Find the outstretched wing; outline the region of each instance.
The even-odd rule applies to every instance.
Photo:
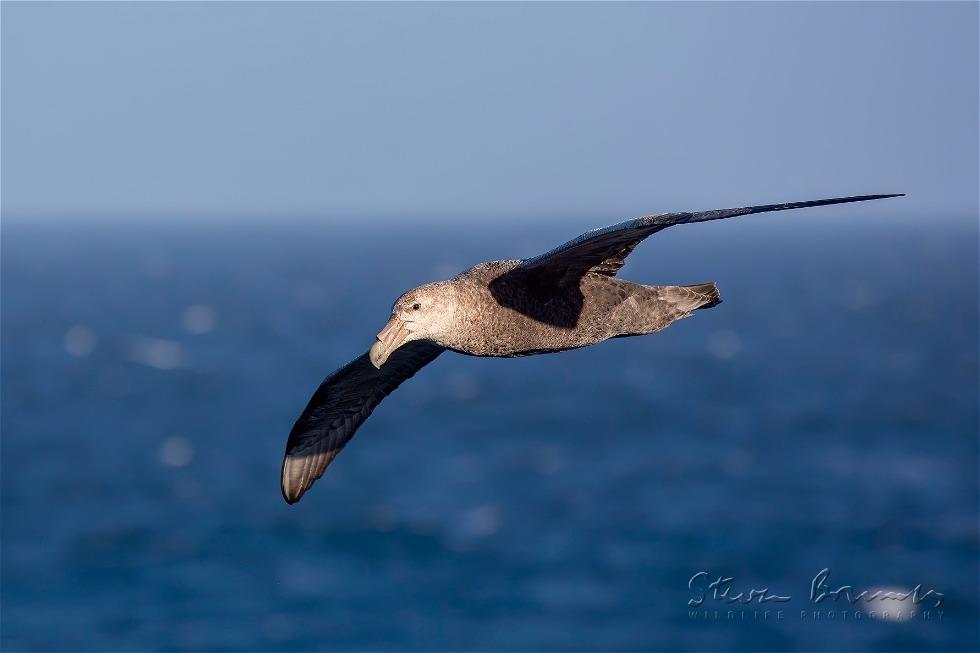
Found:
[[[330,375],[324,380],[291,430],[287,443],[281,474],[281,488],[284,499],[291,504],[297,502],[314,482],[321,477],[325,470],[379,403],[402,383],[444,351],[443,347],[424,341],[412,341],[398,348],[380,369],[371,364],[367,352]]]
[[[576,284],[587,272],[613,277],[625,263],[625,259],[643,239],[670,226],[680,224],[720,219],[749,214],[802,208],[896,197],[902,194],[858,196],[700,212],[670,213],[646,216],[588,232],[542,255],[525,260],[510,274],[535,273],[559,285]]]

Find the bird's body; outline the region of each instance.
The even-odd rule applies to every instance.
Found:
[[[593,345],[608,339],[654,333],[699,309],[715,306],[722,301],[713,282],[686,286],[655,286],[633,283],[616,277],[630,252],[645,238],[669,226],[727,218],[741,215],[887,198],[897,195],[871,195],[703,212],[651,215],[589,232],[537,257],[523,260],[501,260],[478,264],[452,279],[420,286],[405,293],[393,305],[390,319],[368,352],[326,377],[289,433],[281,477],[282,494],[292,504],[315,482],[383,398],[446,350],[474,356],[512,357],[561,351]]]
[[[453,293],[455,309],[453,328],[438,344],[459,353],[476,356],[511,357],[562,351],[592,345],[611,338],[654,333],[695,310],[721,301],[712,283],[690,287],[641,285],[613,277],[594,274],[583,277],[578,285],[555,291],[548,288],[538,288],[510,280],[508,276],[520,264],[521,260],[503,260],[479,264],[442,284],[441,292]]]

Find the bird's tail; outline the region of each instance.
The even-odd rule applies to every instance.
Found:
[[[685,313],[695,310],[709,308],[716,306],[722,302],[717,286],[713,282],[684,286],[675,286],[661,287],[662,298],[669,302],[676,310]]]

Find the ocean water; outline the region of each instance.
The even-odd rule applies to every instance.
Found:
[[[434,221],[388,218],[339,227],[317,220],[215,221],[4,220],[2,238],[2,598],[0,646],[4,651],[269,650],[821,650],[978,651],[978,270],[976,217],[905,217],[848,209],[746,218],[667,230],[635,251],[621,276],[644,283],[718,282],[725,302],[650,337],[623,339],[564,354],[509,360],[475,359],[447,353],[387,399],[301,503],[290,508],[279,496],[278,474],[286,433],[322,377],[368,348],[400,292],[488,259],[533,255],[608,219],[461,220],[449,227]],[[810,600],[811,582],[823,568],[831,574],[824,587],[934,591],[920,601]],[[727,599],[699,589],[718,576],[731,579]],[[751,589],[764,589],[772,600],[743,602]]]

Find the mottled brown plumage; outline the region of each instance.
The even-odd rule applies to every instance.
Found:
[[[479,264],[450,280],[424,285],[407,292],[393,304],[391,318],[368,352],[325,378],[289,434],[281,477],[282,494],[288,503],[295,503],[322,473],[384,397],[447,349],[472,356],[512,357],[567,350],[599,343],[607,339],[655,333],[698,309],[715,306],[722,301],[713,282],[687,286],[652,286],[636,284],[615,277],[627,257],[643,239],[669,226],[749,214],[893,197],[897,195],[873,195],[695,213],[679,213],[648,216],[589,232],[541,256],[524,260],[503,260]]]
[[[550,286],[534,284],[518,268],[520,260],[504,260],[477,265],[451,280],[439,289],[439,293],[450,293],[461,310],[456,313],[451,327],[437,342],[452,351],[477,356],[510,357],[561,351],[596,344],[610,338],[653,333],[686,316],[696,309],[715,305],[720,302],[717,289],[711,283],[687,287],[671,286],[646,286],[591,272],[572,283]]]

